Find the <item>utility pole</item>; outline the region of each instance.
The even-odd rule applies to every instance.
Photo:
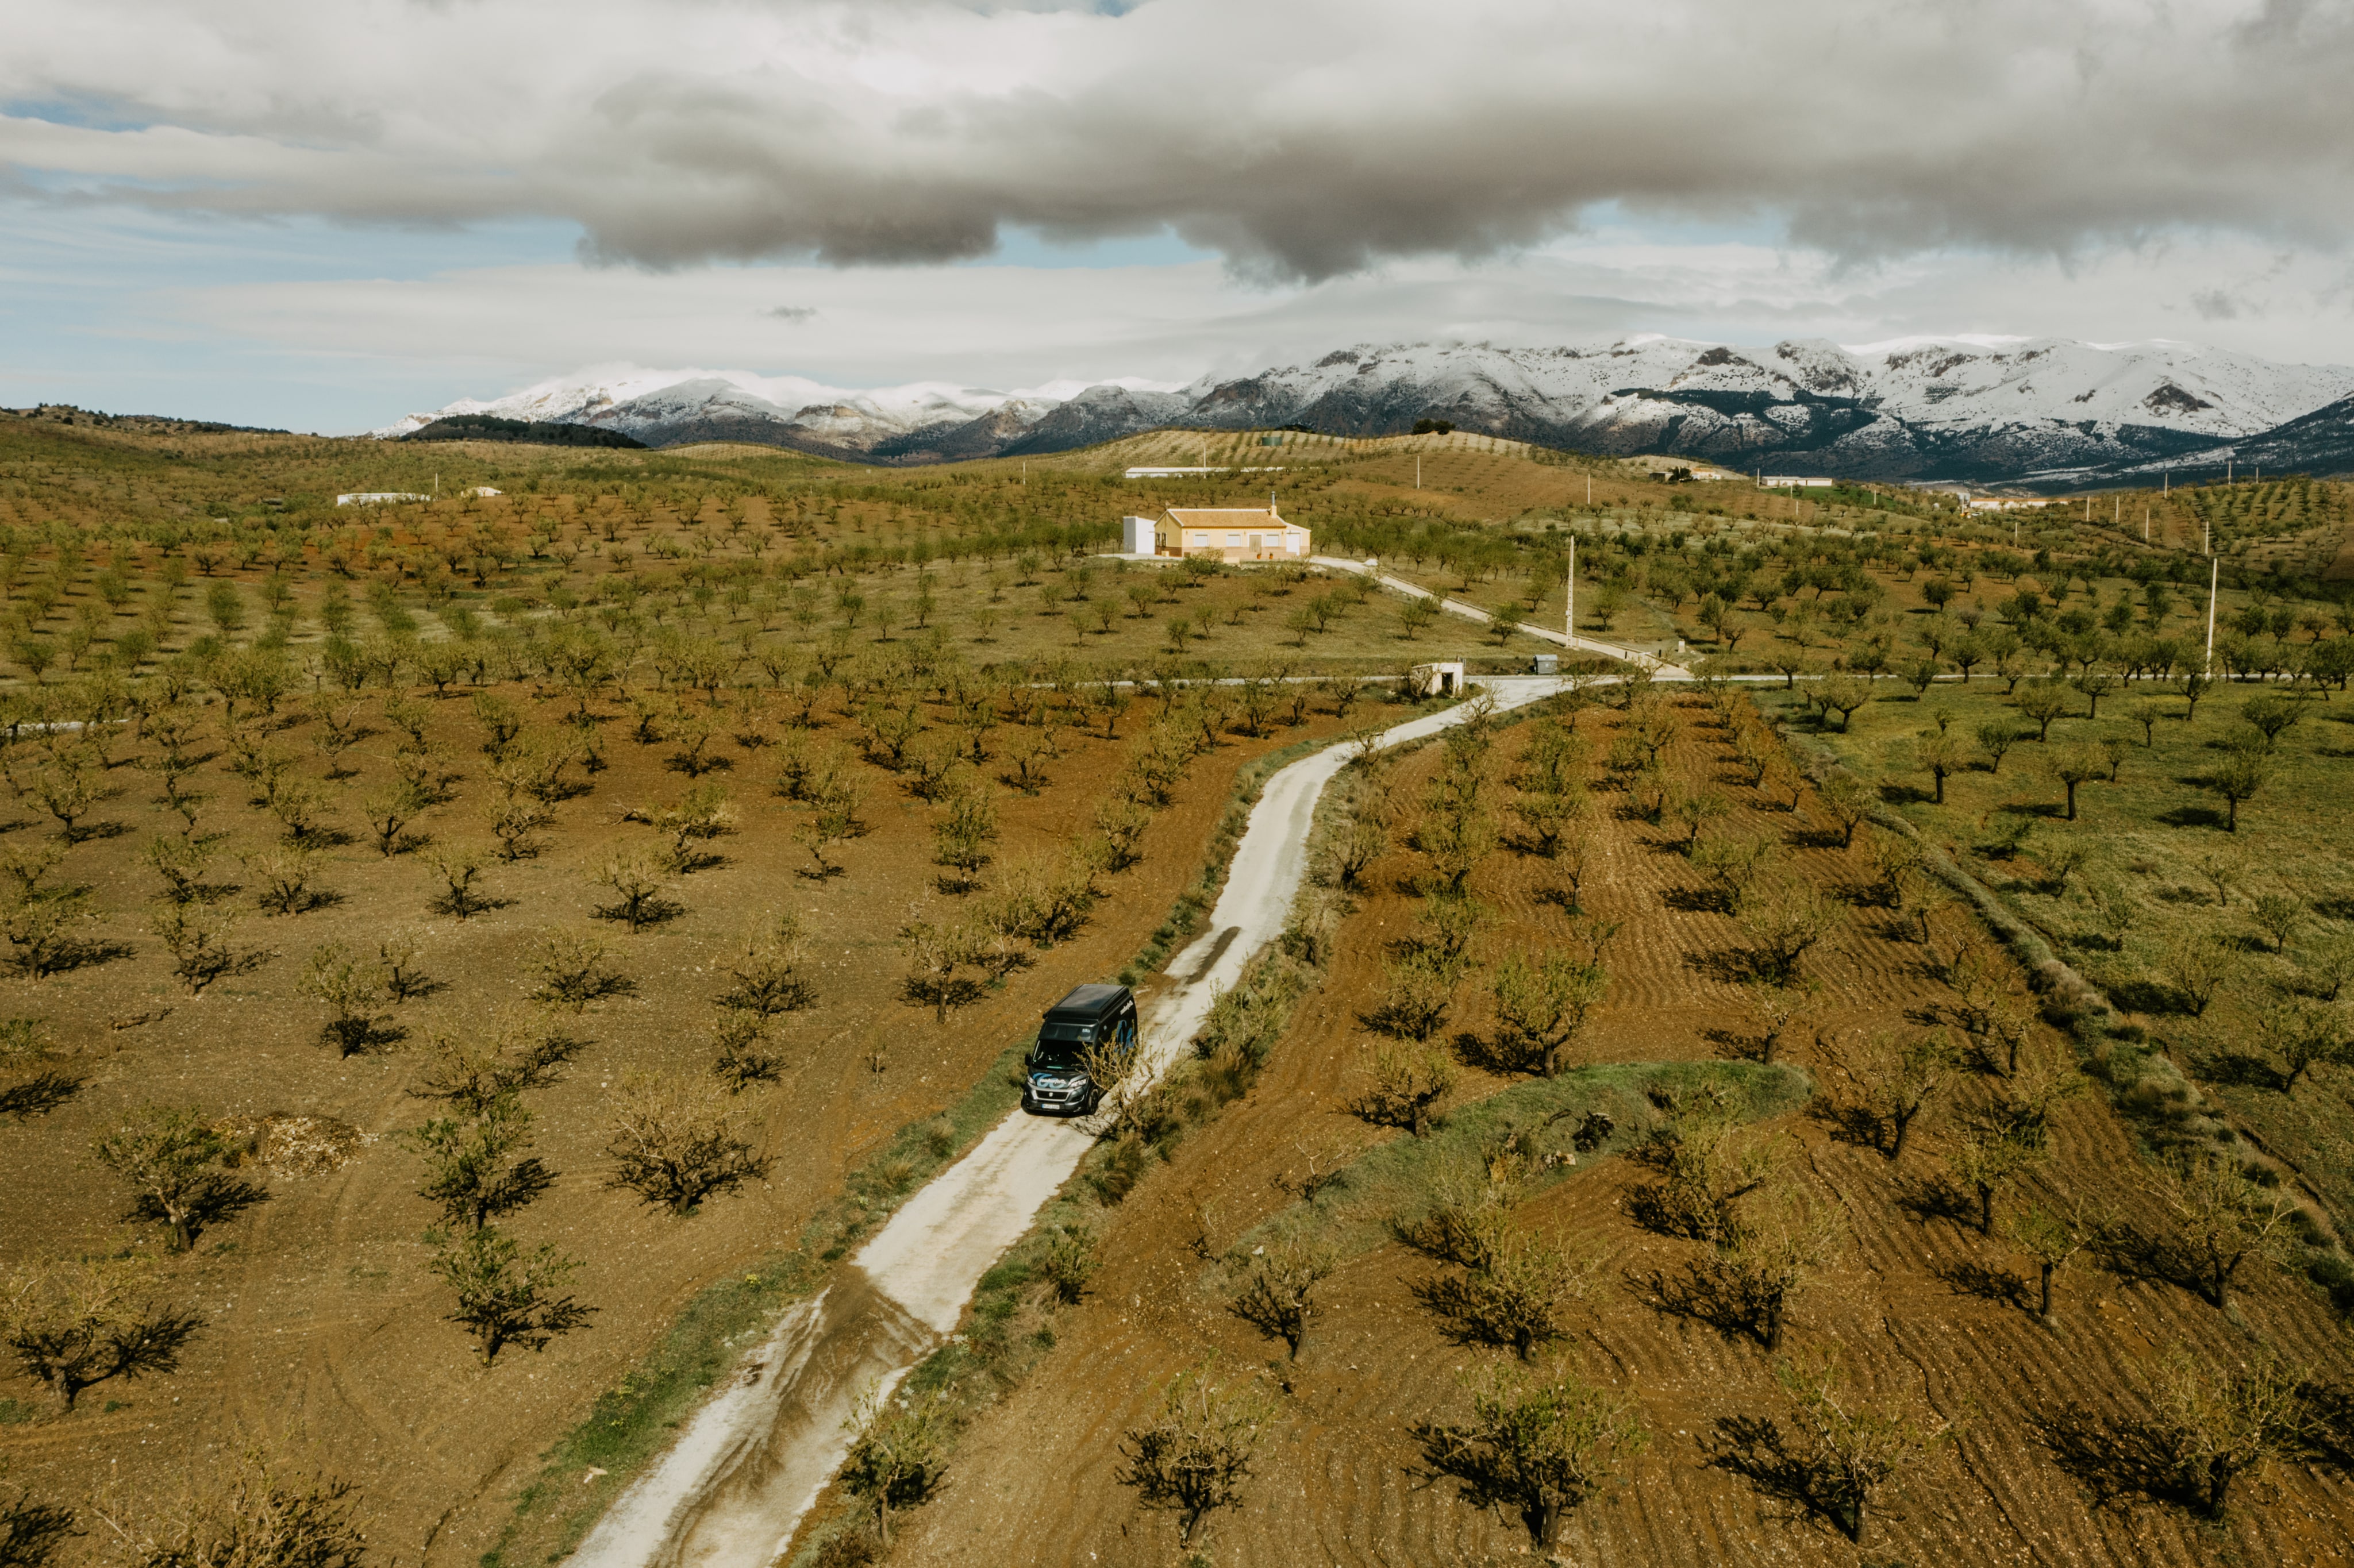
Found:
[[[1574,532],[1570,535],[1569,556],[1565,605],[1565,633],[1573,649],[1575,641],[1574,609],[1576,560],[1576,537]]]
[[[2211,559],[2211,591],[2207,620],[2204,673],[2211,677],[2217,589],[2220,562]]]
[[[1415,487],[1417,491],[1421,488],[1422,464],[1421,457],[1418,453],[1416,460],[1416,477]]]

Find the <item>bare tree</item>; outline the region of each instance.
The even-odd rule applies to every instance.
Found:
[[[1289,1239],[1265,1245],[1236,1263],[1239,1277],[1229,1298],[1235,1313],[1269,1335],[1285,1340],[1292,1360],[1297,1361],[1311,1318],[1314,1289],[1338,1267],[1338,1255],[1328,1245]]]
[[[253,1448],[187,1491],[185,1500],[153,1531],[129,1530],[110,1519],[128,1546],[120,1560],[129,1568],[362,1568],[366,1546],[349,1483],[318,1474],[297,1475]]]
[[[387,978],[382,964],[353,954],[340,943],[330,942],[315,948],[294,986],[298,993],[323,1003],[331,1013],[322,1031],[322,1040],[336,1046],[340,1054],[346,1057],[363,1053],[372,1045],[398,1034],[382,1027],[387,1015],[379,1011],[387,995]]]
[[[2308,1374],[2264,1348],[2239,1369],[2214,1366],[2179,1345],[2163,1360],[2150,1386],[2158,1428],[2180,1472],[2181,1483],[2199,1493],[2210,1518],[2223,1515],[2232,1486],[2241,1476],[2258,1473],[2270,1459],[2298,1452],[2317,1425],[2303,1395]]]
[[[691,1213],[705,1199],[764,1178],[772,1162],[741,1136],[731,1100],[717,1086],[638,1075],[624,1082],[617,1099],[613,1134],[606,1150],[616,1165],[608,1185],[635,1191],[645,1202],[663,1206],[676,1216]]]
[[[1144,1425],[1127,1431],[1119,1446],[1127,1464],[1118,1479],[1137,1489],[1144,1506],[1170,1510],[1179,1515],[1181,1544],[1190,1543],[1202,1520],[1214,1510],[1239,1503],[1256,1449],[1275,1414],[1271,1402],[1256,1389],[1218,1383],[1214,1360],[1207,1359],[1174,1375],[1162,1388],[1158,1414]]]
[[[167,1373],[176,1369],[179,1351],[202,1324],[196,1315],[157,1305],[152,1300],[153,1269],[144,1260],[132,1257],[80,1261],[41,1268],[19,1268],[9,1277],[0,1299],[0,1332],[27,1376],[47,1385],[69,1412],[83,1389],[115,1377],[134,1378],[145,1372]]]
[[[2224,1153],[2206,1151],[2179,1155],[2162,1165],[2150,1187],[2172,1215],[2176,1253],[2201,1295],[2219,1309],[2227,1308],[2232,1286],[2248,1261],[2279,1262],[2288,1255],[2291,1222],[2299,1205],[2286,1191],[2262,1187]]]
[[[609,950],[602,938],[589,932],[549,931],[543,936],[535,952],[532,968],[539,981],[532,994],[534,1001],[579,1013],[598,1001],[634,993],[636,984],[608,964]]]
[[[1607,988],[1608,976],[1602,965],[1554,948],[1531,959],[1514,951],[1497,967],[1491,986],[1500,1029],[1499,1055],[1516,1069],[1556,1076],[1565,1065],[1562,1054],[1579,1034]]]
[[[491,898],[475,887],[483,868],[478,850],[446,845],[436,849],[425,858],[443,885],[443,890],[429,901],[429,908],[461,920],[493,906]]]
[[[133,1217],[162,1223],[168,1234],[171,1251],[187,1252],[207,1224],[266,1199],[264,1192],[227,1174],[221,1163],[233,1146],[195,1110],[152,1106],[136,1112],[92,1144],[92,1157],[123,1181],[134,1196]]]
[[[449,1317],[472,1335],[480,1361],[486,1367],[510,1344],[539,1351],[556,1338],[584,1325],[597,1308],[581,1305],[562,1290],[563,1283],[581,1266],[544,1244],[527,1254],[517,1241],[486,1224],[460,1234],[429,1233],[436,1253],[428,1266],[453,1290],[457,1304]]]
[[[1473,1396],[1473,1417],[1467,1424],[1420,1427],[1426,1456],[1433,1467],[1459,1479],[1475,1506],[1514,1506],[1540,1549],[1555,1546],[1563,1521],[1603,1484],[1622,1461],[1642,1452],[1649,1440],[1630,1400],[1594,1386],[1559,1366],[1536,1378],[1519,1367],[1501,1364],[1467,1380]]]
[[[919,1506],[939,1487],[946,1467],[954,1415],[946,1389],[936,1389],[928,1394],[885,1398],[879,1384],[868,1386],[843,1426],[854,1435],[841,1474],[843,1488],[875,1507],[877,1533],[882,1546],[889,1547],[892,1511]]]
[[[555,1177],[539,1159],[529,1154],[531,1114],[511,1092],[468,1115],[433,1118],[407,1138],[424,1160],[427,1176],[419,1194],[440,1207],[444,1225],[480,1229],[502,1216],[528,1205],[551,1185]]]
[[[1375,1042],[1368,1044],[1365,1086],[1351,1103],[1351,1110],[1370,1123],[1405,1128],[1416,1139],[1425,1134],[1432,1108],[1451,1091],[1458,1078],[1454,1061],[1444,1050],[1426,1043]]]
[[[1865,1091],[1866,1102],[1884,1136],[1882,1150],[1891,1160],[1901,1160],[1914,1126],[1930,1112],[1961,1064],[1949,1038],[1943,1031],[1933,1031],[1906,1039],[1883,1030],[1869,1038],[1853,1065]]]
[[[1776,1373],[1791,1400],[1791,1415],[1799,1434],[1798,1462],[1807,1479],[1808,1499],[1831,1518],[1855,1543],[1861,1544],[1868,1531],[1871,1507],[1876,1495],[1925,1456],[1946,1433],[1946,1424],[1925,1425],[1898,1409],[1866,1403],[1850,1393],[1835,1361],[1827,1356],[1808,1362],[1777,1362]]]

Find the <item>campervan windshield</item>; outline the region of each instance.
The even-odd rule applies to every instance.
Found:
[[[1032,1062],[1033,1070],[1073,1072],[1080,1067],[1083,1053],[1096,1043],[1097,1031],[1093,1025],[1047,1022],[1042,1025]]]

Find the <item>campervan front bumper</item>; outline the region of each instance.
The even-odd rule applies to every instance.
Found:
[[[1092,1086],[1085,1076],[1066,1077],[1034,1075],[1027,1080],[1022,1106],[1025,1110],[1043,1115],[1074,1116],[1086,1114],[1090,1107]]]

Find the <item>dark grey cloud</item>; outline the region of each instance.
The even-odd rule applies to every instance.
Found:
[[[2343,4],[2111,0],[1665,0],[1639,3],[1159,0],[1135,6],[980,8],[924,0],[863,5],[486,0],[437,6],[231,0],[164,16],[133,0],[82,0],[19,17],[0,69],[0,102],[83,104],[80,124],[26,111],[0,122],[0,176],[24,187],[182,209],[418,225],[535,216],[578,222],[588,259],[654,269],[802,256],[843,265],[939,262],[986,256],[1009,224],[1076,238],[1173,230],[1249,274],[1315,281],[1416,255],[1479,259],[1545,241],[1601,207],[1701,223],[1779,226],[1795,242],[1857,259],[1961,247],[2066,256],[2187,232],[2247,235],[2304,248],[2342,245],[2354,210],[2354,144],[2343,102],[2354,69],[2354,10]]]

